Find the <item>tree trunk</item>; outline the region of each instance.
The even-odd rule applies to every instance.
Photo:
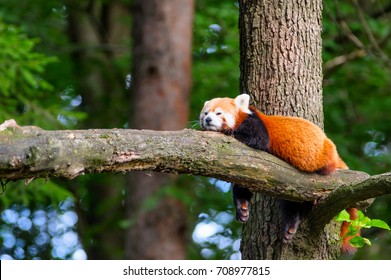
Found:
[[[240,7],[239,26],[240,30],[241,80],[241,92],[246,92],[250,94],[259,108],[266,114],[272,114],[296,116],[302,117],[310,120],[323,128],[322,93],[322,48],[321,39],[322,17],[322,0],[304,1],[297,0],[285,1],[241,0]],[[339,251],[338,244],[338,236],[335,229],[336,225],[331,225],[322,233],[309,231],[311,226],[304,218],[298,231],[289,244],[284,244],[281,239],[282,215],[281,200],[274,197],[263,195],[255,195],[252,206],[251,216],[243,230],[241,250],[243,259],[322,259],[335,258]]]
[[[187,127],[191,69],[192,22],[194,9],[193,0],[135,0],[134,5],[134,18],[133,33],[134,37],[132,83],[132,113],[130,121],[132,128],[162,130],[176,130]],[[145,210],[145,200],[155,195],[157,191],[165,184],[173,184],[175,177],[164,174],[152,173],[134,172],[127,177],[127,218],[132,225],[127,231],[125,239],[126,253],[126,258],[133,259],[185,259],[187,234],[186,229],[186,210],[180,202],[172,198],[166,197],[160,198],[154,208]]]
[[[82,98],[81,108],[88,114],[87,119],[80,125],[86,128],[108,128],[121,126],[127,121],[126,114],[130,109],[124,106],[125,99],[125,79],[129,69],[125,67],[122,69],[115,64],[115,60],[122,56],[128,51],[124,40],[130,36],[130,27],[124,20],[130,16],[130,7],[123,3],[124,1],[117,0],[115,1],[84,1],[76,2],[71,0],[67,9],[69,11],[68,24],[68,32],[70,40],[76,47],[72,53],[74,61],[77,85],[75,90],[79,92]]]
[[[123,106],[125,99],[125,79],[127,70],[119,68],[114,61],[126,51],[125,39],[130,36],[130,26],[123,20],[130,16],[130,8],[120,0],[114,1],[65,1],[68,13],[68,33],[69,39],[77,48],[73,49],[72,55],[74,62],[76,77],[75,91],[79,93],[82,101],[80,105],[83,111],[87,113],[87,118],[77,125],[78,127],[91,128],[103,128],[122,127],[126,121],[126,113],[129,109]],[[106,228],[118,228],[119,221],[124,219],[123,211],[121,203],[122,197],[123,177],[111,175],[100,175],[84,178],[82,182],[72,181],[68,183],[79,199],[79,233],[84,238],[83,243],[89,259],[117,259],[123,257],[123,232],[119,230],[106,230]],[[81,185],[90,190],[87,195],[81,195],[80,187]],[[105,229],[95,228],[100,223],[105,225]]]

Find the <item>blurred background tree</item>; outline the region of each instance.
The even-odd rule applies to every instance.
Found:
[[[106,128],[130,128],[138,113],[134,101],[135,66],[144,59],[131,50],[136,43],[136,2],[143,2],[146,10],[157,13],[157,4],[166,1],[98,0],[68,0],[10,1],[0,0],[0,123],[13,117],[20,125],[37,125],[46,129]],[[155,257],[129,251],[138,240],[130,237],[140,215],[161,207],[178,209],[158,217],[163,223],[150,222],[147,226],[149,232],[164,231],[165,218],[179,211],[181,224],[177,241],[185,245],[184,258],[195,259],[221,259],[240,258],[239,247],[241,227],[234,220],[228,183],[206,178],[185,176],[170,180],[133,206],[125,196],[131,188],[125,175],[98,174],[81,177],[68,182],[57,180],[36,180],[26,186],[21,182],[8,182],[13,186],[6,189],[0,197],[1,208],[0,227],[0,258],[30,259],[67,258],[111,259]],[[391,107],[391,0],[370,1],[324,1],[323,29],[324,93],[325,131],[336,143],[342,156],[351,168],[374,174],[391,171],[391,115],[389,111]],[[180,105],[189,109],[187,126],[196,128],[199,111],[204,101],[217,96],[236,96],[239,90],[238,2],[229,0],[197,0],[194,4],[194,20],[186,24],[193,24],[191,77],[192,83],[189,99],[183,99]],[[387,232],[368,231],[363,233],[373,239],[373,246],[360,250],[355,257],[364,259],[391,258],[391,235]],[[391,196],[378,198],[369,210],[369,215],[391,223]],[[167,106],[164,101],[157,102],[153,96],[149,106],[155,108]],[[154,38],[155,46],[162,46],[163,42],[149,34],[143,34],[147,38]],[[185,125],[186,121],[172,120],[181,124],[175,130]],[[169,69],[158,75],[171,75]],[[177,51],[167,47],[166,52]],[[165,110],[170,114],[175,109]]]
[[[354,0],[352,1],[324,1],[323,55],[324,67],[324,96],[325,130],[336,143],[342,157],[348,164],[351,169],[362,170],[370,174],[376,174],[390,171],[391,163],[390,145],[391,141],[391,116],[389,112],[391,105],[391,1],[377,1],[371,2]],[[366,247],[359,251],[356,257],[365,259],[372,258],[381,258],[390,259],[391,234],[373,230],[364,234],[374,241],[372,247]],[[391,199],[389,195],[377,199],[368,211],[368,216],[380,218],[390,224],[391,220]]]

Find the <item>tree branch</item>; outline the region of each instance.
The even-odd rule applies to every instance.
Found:
[[[179,131],[160,131],[117,129],[45,131],[37,127],[18,127],[15,122],[9,121],[0,126],[0,178],[8,180],[59,177],[70,179],[86,173],[125,172],[136,170],[146,170],[162,172],[191,174],[211,177],[239,184],[255,192],[264,193],[295,201],[319,201],[316,207],[319,214],[328,218],[344,208],[359,201],[383,194],[391,193],[391,173],[369,177],[366,173],[348,170],[342,170],[328,176],[303,173],[268,153],[252,149],[235,140],[219,133],[198,131],[187,129]],[[330,211],[331,204],[334,211]]]
[[[359,59],[357,58],[362,58],[366,55],[366,51],[363,49],[357,49],[359,50],[355,50],[350,53],[335,57],[331,60],[327,61],[323,64],[323,69],[324,75],[327,75],[333,70],[352,60]]]
[[[325,225],[339,212],[343,209],[350,207],[359,202],[362,201],[379,196],[391,193],[391,172],[372,176],[365,180],[357,184],[348,185],[337,188],[319,201],[311,215],[312,219],[316,220],[316,225],[319,230]]]

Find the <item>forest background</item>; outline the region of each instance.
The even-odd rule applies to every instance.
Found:
[[[241,226],[234,221],[229,184],[218,180],[184,175],[169,179],[137,205],[130,205],[127,195],[135,188],[126,174],[96,174],[82,176],[70,181],[52,179],[27,182],[9,182],[0,196],[0,259],[80,259],[165,258],[164,253],[174,254],[177,258],[200,259],[240,259],[239,249]],[[79,1],[10,1],[0,0],[0,123],[8,119],[15,119],[19,125],[37,125],[44,129],[132,128],[137,111],[133,109],[134,92],[132,88],[138,56],[134,56],[136,7],[139,1],[109,1],[101,0]],[[342,157],[352,169],[375,174],[391,171],[391,1],[324,1],[323,20],[323,55],[325,131],[336,144]],[[184,127],[197,128],[198,115],[204,101],[220,96],[237,96],[239,88],[239,52],[238,5],[236,1],[199,0],[194,3],[186,0],[194,9],[189,9],[189,17],[193,19],[191,49],[191,86],[188,100],[184,100],[182,106],[190,109]],[[166,246],[161,255],[148,255],[133,244],[141,241],[143,234],[130,230],[136,226],[148,232],[169,230],[169,223],[163,224],[167,217],[156,216],[162,223],[153,222],[141,225],[139,219],[166,205],[180,212],[180,223],[174,236],[181,245]],[[391,259],[391,235],[385,231],[369,230],[362,233],[372,241],[372,246],[360,249],[355,259]],[[368,216],[391,222],[391,196],[382,196],[368,210]],[[151,107],[165,107],[165,103],[157,103],[152,99],[142,110],[148,112]],[[145,1],[152,10],[168,1]],[[150,241],[153,251],[163,250]],[[166,110],[168,117],[172,116],[172,111]],[[146,177],[158,177],[149,172]],[[178,39],[185,38],[178,33]]]

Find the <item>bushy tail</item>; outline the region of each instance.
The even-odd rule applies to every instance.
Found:
[[[345,236],[347,235],[350,224],[349,222],[343,222],[341,228],[341,229],[340,235],[342,239],[342,243],[341,252],[349,254],[353,254],[358,250],[349,243],[350,239],[354,237],[354,236]],[[358,213],[356,208],[349,208],[345,210],[348,212],[350,216],[350,220],[354,220],[358,217]],[[359,236],[361,232],[358,232],[355,236]]]
[[[338,162],[336,167],[340,169],[349,169],[349,168],[343,160],[339,157],[338,160]]]
[[[340,235],[342,239],[342,244],[341,251],[344,253],[350,254],[354,254],[357,250],[357,248],[353,247],[349,242],[354,236],[347,236],[348,232],[348,227],[349,229],[350,223],[348,222],[343,222],[341,228]],[[350,220],[354,220],[358,217],[358,213],[356,208],[349,208],[345,210],[348,212],[350,216]],[[349,168],[343,160],[339,157],[338,158],[337,168],[342,169],[349,169]],[[360,236],[360,232],[357,232],[356,236]]]

